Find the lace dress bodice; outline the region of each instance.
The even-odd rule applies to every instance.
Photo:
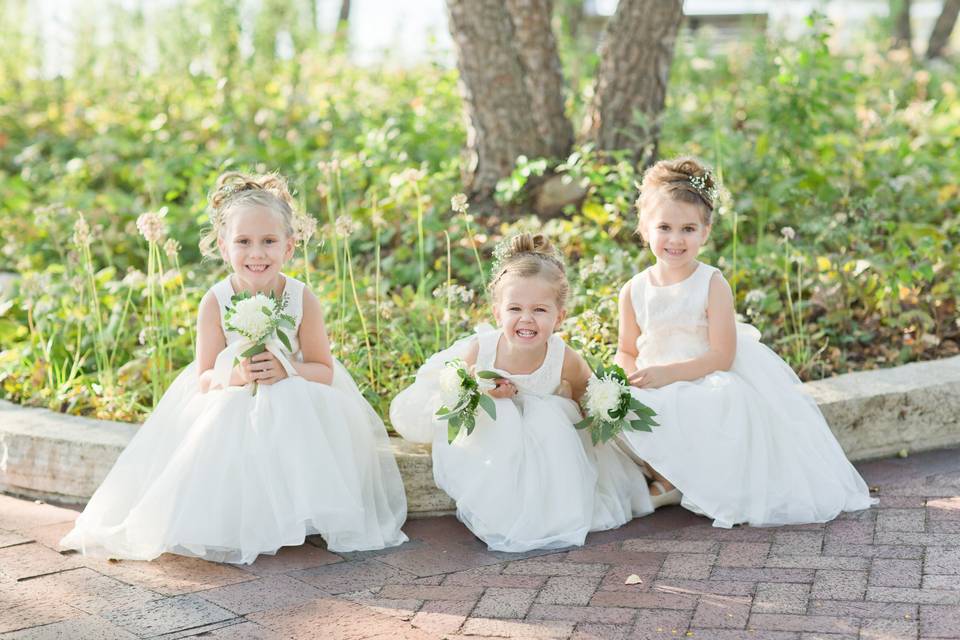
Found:
[[[689,277],[673,285],[655,286],[650,281],[649,268],[634,276],[630,282],[631,299],[640,334],[637,340],[637,365],[642,367],[667,364],[700,356],[709,349],[707,306],[711,278],[718,269],[699,262],[697,268]]]
[[[547,353],[541,366],[529,374],[514,374],[495,367],[497,348],[503,330],[497,330],[478,334],[479,346],[476,369],[502,371],[521,392],[548,395],[555,393],[560,384],[565,350],[565,343],[558,335],[552,334],[549,338],[547,344]]]
[[[292,349],[291,357],[298,360],[302,360],[298,337],[302,314],[302,307],[304,283],[288,276],[284,275],[285,281],[284,290],[281,298],[285,300],[284,312],[294,317],[294,329],[283,329],[290,341]],[[239,334],[226,328],[225,320],[228,306],[232,306],[231,299],[235,293],[229,276],[213,286],[212,290],[217,298],[220,307],[221,327],[226,338],[226,344],[229,345],[244,338]]]

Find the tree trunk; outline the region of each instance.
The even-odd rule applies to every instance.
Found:
[[[891,0],[890,4],[894,30],[893,37],[893,48],[904,48],[912,50],[911,9],[911,0]]]
[[[351,0],[341,0],[335,32],[335,45],[338,50],[346,50],[349,36],[349,23],[351,8]]]
[[[942,10],[936,22],[930,37],[926,54],[927,59],[931,59],[942,57],[943,52],[947,45],[960,13],[960,0],[945,0]]]
[[[506,4],[514,29],[514,43],[530,102],[533,117],[546,151],[545,155],[552,158],[566,157],[570,152],[573,141],[573,128],[564,111],[563,80],[561,65],[555,36],[551,27],[553,0],[506,0]]]
[[[546,156],[549,150],[539,131],[524,76],[524,71],[516,50],[513,23],[503,0],[448,0],[449,23],[452,37],[457,53],[461,90],[464,100],[467,123],[467,139],[462,166],[463,180],[467,194],[474,202],[490,202],[498,181],[512,172],[518,155]]]
[[[604,33],[600,52],[601,60],[592,103],[589,108],[584,132],[587,139],[594,141],[597,149],[607,151],[630,149],[633,162],[638,164],[648,162],[655,154],[659,129],[658,120],[663,108],[676,37],[682,18],[682,0],[621,0]]]

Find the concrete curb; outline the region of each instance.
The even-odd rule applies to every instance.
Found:
[[[960,356],[931,362],[915,363],[889,369],[854,373],[805,384],[805,388],[819,404],[845,452],[854,461],[894,455],[904,450],[918,452],[960,444]],[[137,425],[75,417],[0,401],[0,492],[70,504],[80,504],[89,499],[137,429]],[[454,506],[450,498],[434,485],[429,447],[392,437],[391,441],[406,488],[410,516],[419,517],[451,512]]]

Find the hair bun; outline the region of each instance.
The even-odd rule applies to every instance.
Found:
[[[562,259],[559,251],[544,234],[539,234],[522,233],[511,237],[509,241],[505,246],[499,257],[503,262],[520,255],[527,254],[536,254],[556,262],[562,264]]]
[[[294,202],[284,178],[277,173],[270,173],[257,175],[238,172],[226,172],[218,177],[214,191],[210,197],[210,206],[215,210],[220,210],[233,195],[248,191],[266,191],[289,205],[293,210]]]
[[[563,255],[544,234],[519,233],[501,242],[494,250],[494,264],[489,288],[496,302],[498,285],[508,273],[523,277],[530,277],[540,274],[545,274],[556,284],[558,304],[561,308],[565,306],[569,290],[569,284],[566,276]]]
[[[661,160],[646,170],[640,188],[639,204],[642,215],[651,194],[659,190],[675,200],[693,203],[702,203],[705,207],[704,222],[710,225],[718,194],[718,183],[712,171],[704,164],[692,157],[681,157],[675,159]]]

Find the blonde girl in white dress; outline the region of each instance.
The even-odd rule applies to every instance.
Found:
[[[652,510],[643,475],[633,462],[612,445],[592,447],[588,436],[573,427],[582,417],[575,401],[584,393],[591,372],[583,359],[555,333],[564,318],[568,284],[559,255],[545,236],[524,234],[511,238],[490,286],[497,329],[483,325],[473,335],[430,357],[418,372],[415,382],[392,400],[390,414],[393,427],[408,440],[431,443],[435,483],[456,501],[458,518],[493,550],[515,552],[581,545],[589,531],[613,528]],[[451,444],[447,439],[447,423],[433,417],[443,401],[438,382],[446,362],[460,358],[478,371],[493,370],[502,376],[489,394],[495,398],[496,420],[480,411],[472,434],[462,431]]]
[[[211,197],[211,228],[200,245],[206,255],[220,255],[233,272],[207,292],[200,303],[196,358],[176,379],[115,464],[61,545],[90,555],[147,561],[167,552],[232,563],[252,563],[260,553],[273,554],[282,546],[302,544],[306,535],[321,534],[332,551],[378,550],[407,540],[400,528],[406,517],[405,491],[382,423],[341,364],[332,357],[318,299],[303,284],[280,271],[293,252],[293,200],[280,176],[230,173],[221,176]],[[274,294],[294,320],[289,349],[274,340],[263,353],[233,362],[246,345],[243,337],[228,329],[223,320],[233,295],[241,292]]]
[[[641,187],[639,231],[656,258],[656,263],[630,279],[621,289],[619,303],[619,341],[616,361],[629,375],[635,397],[655,410],[659,424],[651,433],[625,432],[620,442],[649,465],[658,479],[652,488],[654,504],[682,503],[685,507],[712,518],[716,527],[746,523],[757,526],[825,522],[845,511],[862,510],[873,504],[867,486],[847,459],[814,401],[801,391],[799,378],[775,353],[759,342],[759,333],[752,326],[735,323],[734,302],[730,287],[720,271],[697,260],[698,253],[710,233],[716,190],[711,172],[691,158],[658,162],[645,173]]]

